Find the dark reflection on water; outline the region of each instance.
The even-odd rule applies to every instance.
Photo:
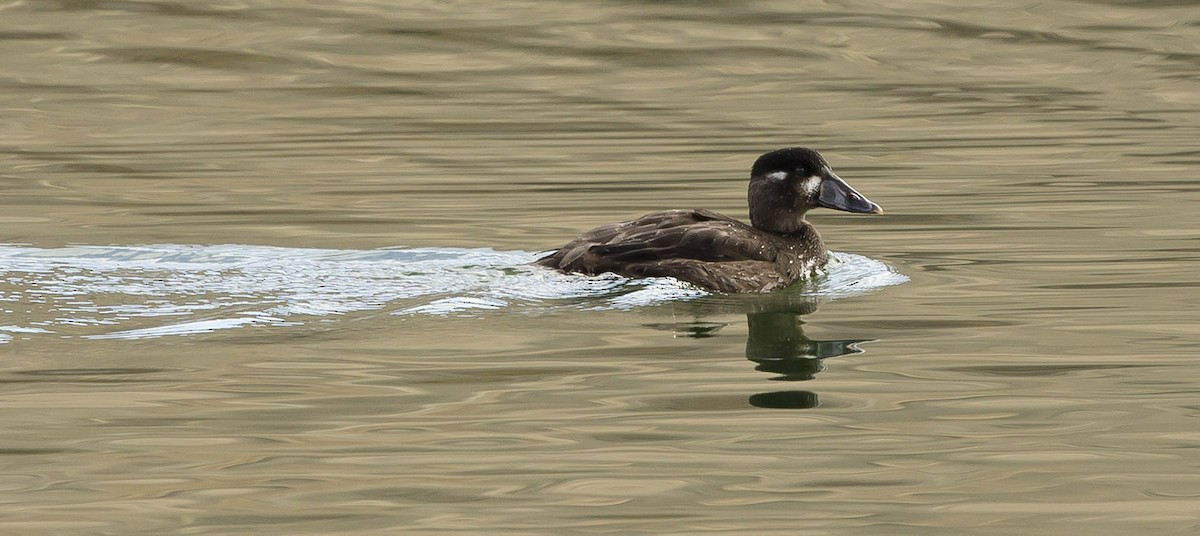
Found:
[[[820,403],[817,394],[810,391],[794,390],[754,394],[749,399],[749,403],[755,407],[775,409],[809,409],[817,407]]]
[[[669,323],[652,323],[643,325],[653,329],[672,332],[678,336],[697,338],[704,338],[716,336],[724,327],[728,326],[728,323],[716,322],[693,321],[695,322]]]
[[[824,369],[823,359],[862,352],[856,345],[874,339],[815,340],[808,338],[803,332],[800,314],[788,311],[751,313],[747,315],[749,334],[746,347],[746,357],[759,364],[755,370],[780,374],[771,380],[788,381],[803,381],[812,379],[816,374]]]
[[[857,339],[814,340],[804,334],[802,317],[816,312],[822,299],[802,292],[787,291],[764,296],[718,296],[680,305],[689,313],[698,319],[691,322],[643,324],[647,327],[673,332],[677,336],[703,339],[712,337],[729,324],[700,320],[705,315],[745,313],[748,332],[745,348],[745,357],[756,364],[755,371],[775,374],[771,381],[812,381],[817,374],[825,370],[825,359],[864,352],[856,345],[878,339]],[[805,390],[790,390],[754,394],[749,399],[750,405],[763,408],[786,409],[807,409],[819,406],[819,398],[816,393]]]

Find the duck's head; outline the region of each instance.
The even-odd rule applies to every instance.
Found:
[[[758,157],[752,168],[748,196],[751,222],[754,227],[771,232],[786,233],[794,232],[803,227],[804,213],[813,208],[822,207],[854,213],[883,213],[882,208],[859,193],[832,171],[831,167],[816,150],[800,147],[775,150]]]

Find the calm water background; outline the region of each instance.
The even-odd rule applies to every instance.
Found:
[[[1191,1],[905,2],[177,2],[35,0],[0,2],[0,245],[0,530],[6,534],[1063,534],[1193,534],[1200,530],[1200,294],[1200,9]],[[881,261],[907,277],[858,292],[816,291],[751,300],[698,295],[676,285],[555,277],[519,265],[591,226],[663,208],[707,207],[744,217],[745,180],[751,160],[768,149],[799,144],[821,148],[842,176],[888,211],[883,217],[812,214],[832,249]]]

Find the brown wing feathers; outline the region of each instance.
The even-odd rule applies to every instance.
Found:
[[[611,270],[611,265],[651,262],[667,259],[692,259],[704,261],[774,261],[776,249],[757,237],[757,231],[742,223],[707,210],[688,211],[677,210],[651,214],[637,220],[600,227],[586,233],[539,263],[544,265],[571,271],[597,272]]]

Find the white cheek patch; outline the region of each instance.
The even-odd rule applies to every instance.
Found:
[[[807,194],[811,196],[816,195],[819,190],[822,180],[821,176],[811,176],[804,180],[801,185],[802,190]]]
[[[767,174],[767,178],[773,181],[783,181],[788,177],[788,173],[785,171],[778,171]]]

